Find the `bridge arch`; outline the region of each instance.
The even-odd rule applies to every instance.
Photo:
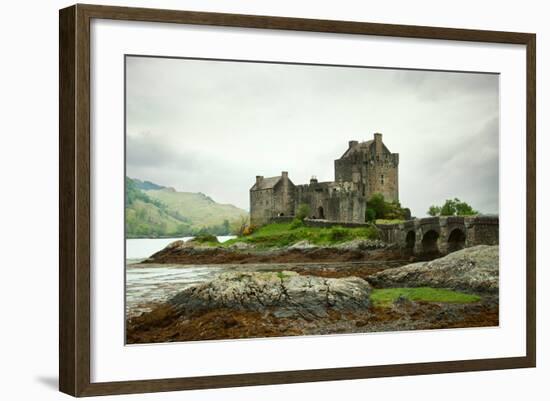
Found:
[[[435,230],[431,229],[423,233],[422,242],[422,253],[427,254],[439,253],[438,242],[439,236],[439,232]]]
[[[450,233],[448,237],[447,243],[447,247],[448,253],[454,252],[458,250],[465,248],[466,236],[465,231],[460,228],[454,228]]]

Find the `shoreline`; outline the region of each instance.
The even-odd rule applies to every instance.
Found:
[[[367,333],[485,327],[499,327],[499,313],[498,296],[489,296],[485,295],[480,302],[469,304],[437,303],[405,301],[387,307],[375,306],[357,313],[344,313],[330,310],[327,317],[312,319],[301,317],[286,318],[277,316],[269,311],[260,312],[242,311],[224,308],[215,309],[189,316],[183,316],[167,303],[157,304],[151,311],[128,319],[126,338],[128,344],[141,344],[165,342],[198,341],[320,335],[331,334],[356,334]]]
[[[327,247],[305,244],[275,249],[239,249],[201,244],[175,242],[140,263],[128,266],[138,279],[140,269],[144,269],[145,289],[149,294],[154,288],[147,287],[147,280],[153,281],[157,269],[164,297],[146,299],[133,305],[140,314],[127,314],[127,342],[131,344],[163,342],[352,333],[499,326],[498,275],[499,257],[498,246],[482,245],[464,249],[445,255],[425,255],[421,261],[397,248],[379,245],[374,249],[360,249],[356,243]],[[192,269],[201,270],[196,276]],[[164,270],[174,268],[173,274]]]
[[[340,247],[325,247],[315,246],[300,248],[287,247],[283,248],[259,249],[241,249],[212,246],[190,246],[186,245],[178,246],[173,243],[148,258],[144,259],[141,264],[161,265],[166,264],[191,265],[218,264],[249,264],[308,263],[349,262],[403,261],[412,262],[420,259],[415,257],[409,252],[394,248],[362,249],[355,247],[346,248]]]

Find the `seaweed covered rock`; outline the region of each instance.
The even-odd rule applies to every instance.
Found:
[[[300,275],[294,272],[284,271],[282,272],[238,272],[222,273],[211,281],[190,287],[182,291],[169,300],[170,304],[182,313],[188,315],[215,309],[227,309],[266,312],[272,313],[278,317],[302,317],[308,319],[320,317],[326,317],[330,309],[345,312],[365,311],[369,305],[370,286],[365,280],[355,277],[351,277],[336,279]]]

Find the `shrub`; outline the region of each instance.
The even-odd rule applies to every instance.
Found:
[[[374,211],[376,219],[384,218],[387,212],[387,202],[385,202],[384,196],[379,193],[374,193],[367,201],[368,208]]]
[[[295,229],[303,227],[304,225],[303,221],[297,218],[294,218],[290,226],[290,229],[294,230]]]
[[[242,231],[242,235],[245,236],[251,235],[255,230],[256,232],[256,227],[252,225],[246,225]]]
[[[200,234],[198,235],[192,239],[193,242],[204,243],[211,243],[209,242],[217,243],[219,242],[216,236],[211,234]]]
[[[296,213],[296,219],[302,221],[310,215],[311,211],[309,205],[305,204],[300,204]]]

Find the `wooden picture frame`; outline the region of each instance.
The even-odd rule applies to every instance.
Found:
[[[534,367],[536,362],[536,278],[535,274],[536,228],[535,77],[536,69],[535,52],[536,34],[353,22],[198,12],[86,5],[79,4],[60,10],[59,23],[60,32],[59,119],[60,126],[59,205],[60,226],[59,305],[59,391],[75,396],[87,396],[274,384],[356,379],[410,375]],[[91,345],[90,322],[90,173],[90,21],[95,18],[117,20],[156,22],[250,28],[432,39],[525,45],[526,49],[527,148],[526,239],[526,356],[520,357],[415,363],[407,364],[256,373],[111,382],[92,383],[90,379]]]

